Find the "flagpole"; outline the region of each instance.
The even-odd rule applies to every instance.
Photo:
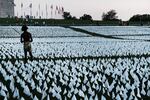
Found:
[[[63,16],[64,13],[64,7],[61,8],[62,14]]]
[[[53,5],[51,5],[51,19],[53,19]]]
[[[43,18],[43,10],[42,13],[41,17]]]
[[[48,16],[47,7],[47,3],[46,5],[46,20]]]
[[[56,16],[57,12],[57,7],[56,5],[55,12],[55,18],[53,19],[55,19],[57,15]]]
[[[36,16],[38,16],[38,10],[36,13]]]
[[[26,13],[24,11],[24,17],[26,17]]]
[[[39,19],[40,17],[40,3],[39,5]]]
[[[32,17],[32,3],[29,5],[30,9],[30,17]]]
[[[23,3],[21,3],[21,16],[23,19]]]

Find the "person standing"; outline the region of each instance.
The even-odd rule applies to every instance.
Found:
[[[27,55],[28,51],[31,58],[32,61],[33,59],[32,50],[31,46],[31,42],[33,42],[32,36],[31,33],[30,33],[26,30],[29,28],[25,25],[23,25],[21,29],[23,32],[21,35],[21,43],[25,44],[24,45],[24,52],[25,58],[25,62],[27,62]]]

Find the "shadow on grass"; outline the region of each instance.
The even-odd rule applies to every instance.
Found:
[[[113,39],[126,40],[132,40],[141,41],[145,41],[150,42],[150,40],[144,39],[133,39],[118,37],[121,36],[150,36],[150,34],[131,34],[117,35],[106,35],[92,32],[82,29],[69,26],[62,26],[60,27],[69,28],[75,31],[87,34],[92,36],[105,38],[109,39]]]
[[[115,34],[113,35],[106,35],[109,36],[150,36],[150,34],[125,34],[119,35]]]
[[[61,27],[68,28],[69,28],[75,31],[87,34],[93,36],[105,38],[114,39],[124,39],[122,38],[116,37],[105,35],[92,32],[89,32],[89,31],[78,28],[76,28],[68,26],[63,26]]]

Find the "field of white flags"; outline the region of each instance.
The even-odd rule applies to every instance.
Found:
[[[29,27],[29,31],[33,36],[32,51],[34,57],[32,61],[28,59],[27,63],[24,63],[24,57],[23,44],[20,43],[21,27],[19,26],[0,26],[0,100],[68,100],[142,100],[150,100],[150,43],[148,37],[150,34],[150,28],[146,27],[136,27],[92,26],[73,26],[71,27],[80,28],[81,32],[73,30],[72,28],[67,28],[55,26],[47,27],[35,27],[33,26]],[[139,38],[131,38],[133,36],[138,34]],[[101,34],[92,36],[92,31],[94,35],[95,34]],[[140,35],[144,36],[140,38]],[[115,37],[119,37],[118,39]]]

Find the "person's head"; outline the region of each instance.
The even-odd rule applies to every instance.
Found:
[[[25,25],[23,25],[21,29],[23,31],[27,31],[28,27]]]

